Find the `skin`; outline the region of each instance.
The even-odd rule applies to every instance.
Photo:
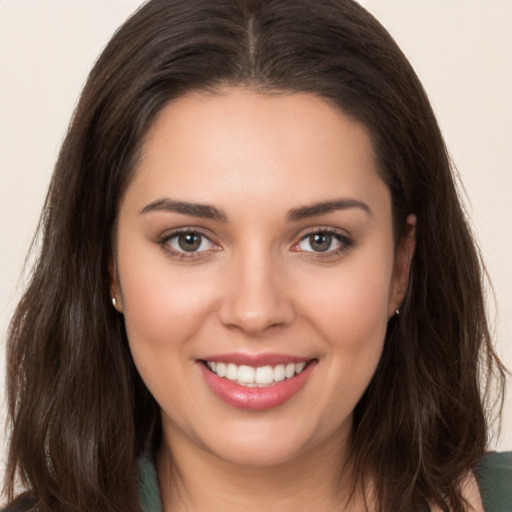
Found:
[[[120,205],[112,286],[118,310],[124,314],[130,347],[137,369],[162,409],[164,441],[157,463],[162,496],[166,510],[259,510],[263,507],[285,510],[340,510],[350,479],[348,472],[341,473],[352,422],[352,412],[371,379],[381,355],[387,322],[404,299],[414,244],[415,216],[407,218],[407,236],[397,245],[393,237],[390,192],[376,169],[371,141],[365,127],[325,101],[310,94],[261,94],[243,88],[222,90],[218,94],[192,93],[167,105],[147,136],[139,165]],[[237,352],[249,354],[277,353],[315,359],[315,365],[302,389],[283,405],[262,411],[241,410],[220,400],[205,383],[198,360],[210,355]],[[226,218],[207,218],[162,207],[169,200],[214,206]],[[352,206],[291,220],[289,211],[340,199],[353,201]],[[177,228],[202,234],[199,250],[185,254],[178,244]],[[308,235],[334,229],[330,250],[318,252]],[[361,504],[359,493],[352,505],[356,510]]]

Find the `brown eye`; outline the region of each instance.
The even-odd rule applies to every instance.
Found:
[[[208,237],[197,231],[192,231],[184,230],[164,237],[159,243],[163,247],[172,251],[170,252],[178,253],[184,256],[188,255],[192,256],[197,254],[220,249]]]
[[[306,253],[317,254],[319,255],[323,253],[334,255],[340,253],[352,246],[352,242],[350,238],[336,231],[325,230],[319,229],[319,230],[305,234],[298,243],[292,250]]]
[[[171,258],[186,259],[193,261],[201,261],[206,257],[215,252],[221,251],[222,247],[216,244],[206,235],[198,231],[191,229],[183,229],[167,235],[166,235],[157,242],[162,248]]]
[[[324,252],[330,249],[332,244],[332,240],[333,238],[331,234],[319,232],[309,236],[309,244],[313,251],[318,252]]]
[[[197,233],[192,232],[186,233],[179,234],[177,238],[177,242],[180,248],[181,249],[186,252],[192,252],[197,251],[201,245],[202,241],[202,236]]]

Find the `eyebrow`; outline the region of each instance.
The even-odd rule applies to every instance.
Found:
[[[227,222],[227,216],[224,211],[208,204],[194,203],[173,200],[169,198],[162,198],[151,202],[140,211],[140,215],[155,211],[169,211],[191,216]],[[371,215],[372,211],[368,205],[361,201],[349,198],[342,198],[334,200],[316,203],[312,205],[298,208],[290,210],[287,215],[287,220],[293,222],[339,210],[344,210],[354,208],[358,208]]]
[[[227,216],[223,211],[210,205],[198,203],[192,203],[184,201],[178,201],[167,198],[164,198],[153,201],[144,207],[140,212],[140,214],[144,214],[155,211],[168,211],[196,217],[217,220],[223,222],[227,222]]]
[[[372,216],[372,211],[368,205],[361,201],[349,198],[341,198],[339,199],[316,203],[312,205],[298,208],[290,210],[287,215],[287,221],[298,221],[306,218],[320,215],[339,210],[343,210],[355,208],[359,208],[368,214]]]

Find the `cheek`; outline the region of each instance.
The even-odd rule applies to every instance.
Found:
[[[369,344],[381,344],[385,334],[388,318],[388,307],[392,268],[392,257],[385,261],[375,261],[359,260],[340,268],[339,272],[322,281],[324,286],[308,286],[308,293],[302,293],[302,297],[307,297],[308,306],[304,306],[315,319],[314,323],[322,330],[325,338],[330,340],[334,348],[338,345],[357,351],[364,348]]]
[[[176,355],[184,356],[190,347],[185,342],[191,339],[203,325],[213,306],[213,296],[215,287],[211,277],[200,270],[184,266],[171,265],[164,256],[146,242],[138,244],[128,238],[124,239],[120,233],[118,253],[119,251],[118,271],[121,287],[122,305],[128,339],[133,356],[137,364],[147,361],[148,367],[151,360],[159,364],[167,359],[167,365],[176,360]]]
[[[323,289],[311,287],[308,297],[308,305],[303,307],[309,311],[311,322],[324,341],[327,357],[325,382],[333,392],[322,397],[317,407],[332,411],[327,421],[334,424],[339,422],[351,412],[363,394],[371,380],[381,357],[388,321],[388,310],[389,292],[392,269],[392,256],[387,260],[382,259],[375,261],[360,260],[352,265],[347,261],[345,267],[340,266],[339,274],[331,280],[325,280]]]
[[[170,266],[137,262],[130,258],[126,257],[120,271],[123,299],[123,310],[127,335],[131,353],[138,371],[146,385],[159,404],[167,411],[190,409],[194,401],[189,380],[194,375],[189,372],[194,363],[193,355],[199,331],[207,325],[210,319],[209,313],[212,308],[212,288],[202,275],[192,279],[187,269],[170,272]]]

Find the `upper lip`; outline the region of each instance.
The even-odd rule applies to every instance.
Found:
[[[231,363],[238,366],[243,365],[254,367],[273,366],[280,364],[298,363],[310,361],[315,358],[304,356],[297,356],[286,354],[271,353],[253,354],[239,352],[234,353],[216,354],[199,358],[200,361]]]

